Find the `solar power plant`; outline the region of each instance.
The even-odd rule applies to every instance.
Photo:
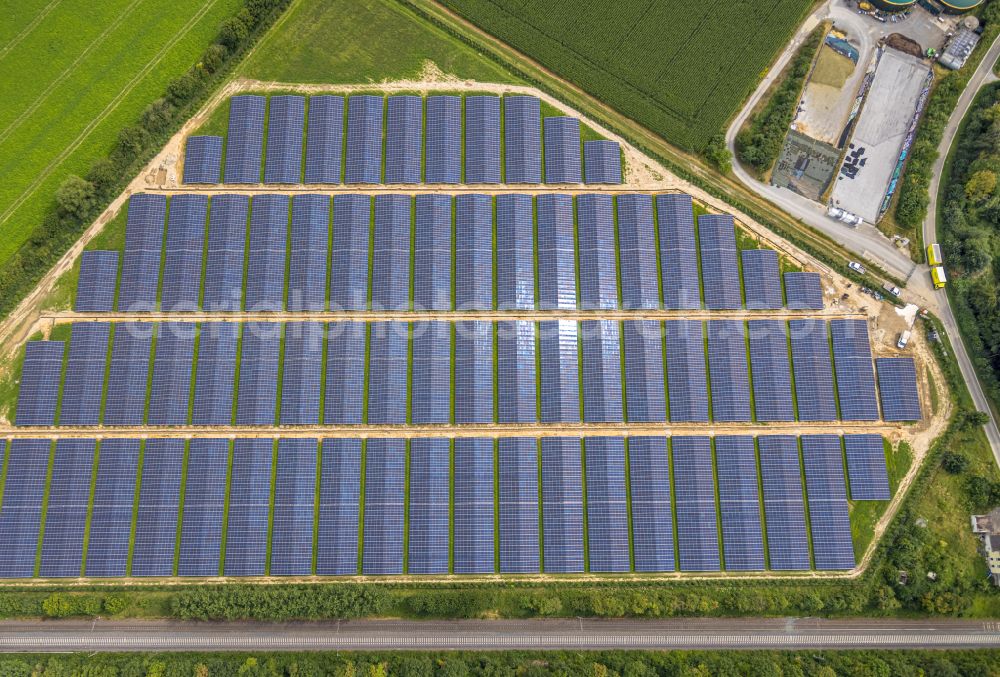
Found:
[[[771,310],[780,309],[783,305],[781,281],[779,275],[779,265],[777,252],[772,249],[742,250],[741,255],[744,286],[746,298],[746,306],[748,310]]]
[[[135,537],[129,573],[133,576],[170,576],[174,574],[175,555],[183,466],[186,443],[180,439],[148,439],[144,444],[141,483],[135,521]]]
[[[808,435],[801,438],[803,466],[804,467],[815,568],[819,570],[847,570],[855,567],[855,560],[845,485],[841,439],[835,435]]]
[[[536,202],[537,218],[537,254],[539,298],[537,303],[542,310],[573,309],[577,307],[575,253],[575,229],[572,197],[565,195],[551,194],[539,196]]]
[[[345,180],[347,184],[377,184],[381,182],[383,116],[384,100],[381,96],[365,95],[355,95],[348,98]]]
[[[366,441],[366,451],[362,569],[363,574],[403,574],[403,559],[405,467],[408,442],[402,439],[387,439],[379,438]]]
[[[494,285],[493,280],[493,202],[491,196],[479,194],[462,194],[455,197],[455,307],[459,310],[489,310],[493,308]]]
[[[757,464],[754,440],[751,436],[717,436],[714,440],[725,567],[729,571],[752,570],[763,570],[765,566],[760,504],[757,477]]]
[[[616,309],[619,304],[615,220],[612,196],[591,194],[577,197],[577,247],[579,262],[579,282],[580,306],[584,309]]]
[[[318,441],[314,439],[283,439],[278,441],[275,473],[272,539],[268,574],[275,576],[293,576],[310,575],[313,571],[313,556],[318,450]]]
[[[622,322],[622,344],[624,348],[624,366],[627,418],[628,422],[662,422],[666,420],[666,412],[662,326],[659,322],[647,320],[639,321],[632,320]]]
[[[233,402],[237,357],[237,348],[240,337],[241,325],[233,323],[207,323],[202,325],[199,339],[192,408],[192,423],[196,425],[230,425],[233,419]]]
[[[494,440],[482,438],[459,438],[454,441],[454,527],[453,568],[455,573],[491,573],[495,572],[494,533]]]
[[[584,571],[582,462],[581,457],[581,439],[573,437],[548,437],[541,440],[542,531],[543,537],[544,571],[552,573],[571,573]]]
[[[65,345],[63,341],[28,341],[26,345],[20,383],[15,425],[20,426],[50,426],[54,424],[60,389],[60,375],[62,370]]]
[[[79,577],[82,569],[83,547],[96,442],[92,439],[60,439],[56,443],[51,472],[39,571],[41,577]]]
[[[138,194],[131,197],[129,201],[122,268],[117,301],[118,310],[131,312],[152,310],[156,307],[158,278],[150,272],[159,270],[162,252],[167,203],[166,197],[161,195]]]
[[[220,183],[223,140],[220,136],[189,136],[186,141],[185,150],[183,181],[186,184],[216,184]]]
[[[202,306],[207,311],[235,311],[241,309],[243,294],[245,249],[247,238],[249,199],[241,195],[219,195],[212,198],[209,219]],[[118,308],[122,308],[121,295]]]
[[[449,574],[450,543],[449,539],[451,502],[450,485],[451,441],[444,438],[422,439],[411,439],[409,461],[408,543],[407,557],[408,574]],[[535,480],[537,486],[537,473]]]
[[[670,420],[678,422],[708,422],[708,391],[705,361],[705,343],[701,321],[691,320],[671,320],[664,323],[665,331],[666,363]]]
[[[268,520],[270,511],[272,466],[274,455],[274,441],[267,438],[234,440],[229,484],[227,533],[224,566],[224,574],[228,576],[263,576],[267,570]]]
[[[283,350],[280,424],[303,425],[317,425],[320,419],[321,379],[322,375],[320,367],[323,361],[323,325],[316,322],[297,322],[286,324]]]
[[[245,309],[255,312],[283,310],[284,301],[285,264],[287,253],[289,198],[283,195],[261,195],[253,198],[250,221],[245,292]]]
[[[789,357],[789,347],[785,323],[780,320],[750,320],[748,324],[749,332],[749,347],[756,419],[760,421],[792,421],[795,417],[792,396],[791,375]]]
[[[536,573],[540,571],[538,456],[538,441],[533,438],[519,437],[498,439],[498,477],[499,569],[500,573]],[[410,571],[414,572],[411,559]]]
[[[876,358],[876,365],[883,416],[886,421],[919,421],[922,417],[917,385],[915,368],[913,359],[908,357]]]
[[[409,309],[410,303],[411,199],[406,195],[379,195],[375,197],[371,296],[372,307],[378,309]]]
[[[823,295],[820,277],[818,273],[810,272],[787,272],[783,275],[788,308],[798,310],[822,310],[824,306],[823,301]]]
[[[674,437],[671,441],[678,553],[681,571],[715,571],[721,569],[711,442],[709,437]]]
[[[76,323],[72,325],[59,417],[59,425],[95,425],[99,423],[104,380],[107,363],[108,345],[111,325],[105,321],[92,323]]]
[[[123,577],[127,574],[129,547],[136,487],[136,482],[141,441],[137,439],[105,439],[101,442],[92,502],[92,509],[88,540],[85,575],[91,577]]]
[[[280,355],[283,326],[278,323],[252,323],[244,326],[241,342],[241,352],[236,413],[236,425],[273,425],[276,419],[276,409]]]
[[[425,183],[459,184],[462,179],[462,98],[455,96],[431,96],[426,99],[425,126],[426,145],[424,163]]]
[[[451,421],[451,358],[452,352],[451,327],[448,323],[433,321],[413,324],[412,350],[411,407],[412,424],[445,424]]]
[[[581,321],[580,326],[584,422],[623,422],[622,385],[619,324],[610,320]]]
[[[499,96],[467,96],[464,101],[465,105],[465,124],[464,157],[465,161],[464,184],[501,184],[500,137],[501,112]]]
[[[371,424],[403,424],[407,422],[407,384],[409,329],[405,323],[393,322],[370,323],[369,342],[367,422]]]
[[[629,469],[634,566],[636,572],[662,572],[675,570],[669,460],[666,437],[631,437],[628,441]]]
[[[733,217],[728,215],[703,214],[698,217],[698,233],[700,248],[701,267],[704,284],[704,295],[705,307],[712,310],[738,309],[742,307],[741,285],[737,261],[735,233]]]
[[[844,444],[850,490],[850,499],[855,500],[890,500],[891,494],[886,465],[884,442],[881,436],[876,434],[852,434],[844,436]]]
[[[879,413],[867,324],[866,320],[842,319],[832,319],[830,326],[837,389],[841,418],[846,421],[875,421],[879,419]]]
[[[459,424],[488,423],[494,421],[494,366],[493,327],[492,323],[480,321],[471,321],[457,324],[455,328],[454,341],[454,422]]]
[[[316,574],[321,575],[351,575],[359,572],[359,557],[361,462],[362,441],[354,439],[328,439],[322,441],[320,483],[318,505],[318,520],[316,552]]]
[[[168,311],[194,311],[199,309],[208,204],[208,196],[196,195],[178,195],[171,198],[165,245],[161,297],[161,309]]]
[[[303,128],[305,117],[305,98],[301,96],[270,96],[269,103],[267,140],[264,173],[264,184],[296,184],[301,182],[302,172],[302,150]]]
[[[364,195],[336,195],[333,199],[333,226],[329,300],[331,309],[362,310],[368,308],[369,280],[369,257],[371,226],[371,197]]]
[[[306,137],[306,148],[304,182],[308,184],[339,184],[342,178],[341,169],[343,154],[344,114],[344,99],[340,96],[323,95],[309,97]]]
[[[443,311],[452,310],[452,237],[453,233],[451,197],[442,195],[416,195],[415,200],[413,305],[417,309]]]
[[[266,100],[264,96],[243,95],[231,97],[226,151],[224,179],[225,183],[255,184],[260,182]]]
[[[301,195],[295,197],[292,203],[292,209],[289,251],[287,300],[284,306],[290,311],[323,311],[326,306],[327,275],[330,217],[330,197],[319,195]]]
[[[693,204],[690,196],[682,194],[663,194],[656,197],[656,203],[659,231],[659,245],[664,307],[668,309],[699,309],[701,305],[701,289],[694,227]]]
[[[569,117],[546,117],[544,123],[545,180],[549,184],[566,183],[582,183],[582,178],[580,124],[578,119]]]
[[[116,323],[108,372],[103,415],[103,424],[111,426],[138,426],[142,424],[145,414],[147,388],[152,357],[152,342],[154,325],[134,323]]]
[[[109,312],[113,310],[118,274],[118,251],[84,251],[81,256],[81,262],[74,305],[74,312]]]
[[[52,444],[51,440],[31,439],[12,439],[9,444],[6,460],[6,472],[2,505],[0,513],[0,571],[5,578],[29,578],[35,574],[36,557],[42,513],[42,501],[45,492]]]
[[[640,309],[655,309],[660,307],[660,297],[657,278],[656,239],[653,221],[652,199],[649,195],[626,194],[617,196],[617,205],[621,291],[622,307],[629,310]]]
[[[534,210],[532,198],[528,195],[516,194],[504,194],[496,198],[496,281],[497,307],[502,310],[517,309],[535,309],[535,292],[534,259],[535,253]],[[554,218],[555,204],[548,210]]]
[[[218,576],[220,569],[221,542],[223,530],[223,516],[227,479],[227,468],[230,457],[230,441],[223,439],[198,438],[190,440],[187,458],[181,531],[178,552],[177,576]],[[258,440],[240,440],[243,444],[254,443]]]
[[[581,418],[579,392],[578,328],[577,322],[559,320],[538,322],[540,359],[539,389],[540,407],[540,421],[544,423],[579,423]]]
[[[789,328],[798,415],[800,421],[833,421],[837,419],[837,409],[833,381],[833,372],[827,326],[826,321],[819,319],[791,319],[789,323]]]
[[[388,97],[386,107],[385,172],[385,184],[416,184],[421,182],[423,127],[423,100],[420,96],[405,95]]]
[[[620,437],[589,437],[584,440],[586,474],[588,553],[589,570],[593,572],[626,572],[631,570],[629,546],[628,513],[625,472],[625,440]]]
[[[588,184],[622,184],[622,175],[621,152],[618,143],[613,141],[599,140],[592,140],[583,142],[584,158],[584,181]]]
[[[707,343],[712,400],[712,416],[714,421],[735,422],[749,422],[751,418],[751,404],[749,374],[747,359],[747,345],[743,322],[738,320],[709,320],[707,324]]]
[[[757,438],[760,467],[762,494],[767,530],[769,565],[771,570],[808,570],[810,566],[810,557],[807,537],[798,444],[798,440],[793,436],[762,436]]]
[[[504,120],[505,179],[508,184],[524,183],[529,184],[538,184],[542,182],[541,151],[541,123],[540,102],[538,98],[530,96],[508,96],[503,99]]]
[[[366,323],[342,322],[329,325],[327,338],[326,369],[326,388],[324,406],[324,424],[359,424],[363,422],[367,334]]]

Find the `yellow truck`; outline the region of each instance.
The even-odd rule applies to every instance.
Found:
[[[931,269],[931,275],[934,287],[938,289],[942,288],[947,284],[947,280],[943,266],[938,265]]]
[[[933,267],[943,265],[943,258],[941,252],[940,244],[934,243],[927,246],[927,255],[928,265]]]

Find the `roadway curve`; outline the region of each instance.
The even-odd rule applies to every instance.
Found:
[[[949,619],[921,620],[881,619],[836,620],[783,618],[771,619],[722,619],[677,619],[657,621],[617,620],[576,620],[424,621],[398,620],[271,624],[253,623],[203,623],[172,621],[37,621],[0,623],[0,652],[85,652],[397,650],[708,649],[943,649],[1000,648],[1000,623]]]

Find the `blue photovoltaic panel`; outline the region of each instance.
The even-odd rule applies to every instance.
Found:
[[[622,306],[626,309],[656,309],[660,307],[660,297],[657,278],[656,241],[653,219],[652,200],[649,195],[626,194],[617,196],[618,227]]]
[[[124,577],[127,571],[129,544],[131,533],[140,445],[140,439],[105,439],[101,441],[88,541],[85,575],[92,577]]]
[[[260,183],[260,178],[266,98],[262,96],[244,95],[232,97],[230,101],[230,113],[226,146],[225,173],[225,183]]]
[[[60,386],[64,349],[64,341],[28,341],[25,347],[25,353],[19,385],[18,401],[15,422],[16,426],[50,426],[54,424]]]
[[[283,363],[280,421],[282,425],[289,424],[314,425],[319,424],[319,417],[322,357],[323,353],[323,324],[316,322],[295,322],[286,324]],[[334,387],[343,388],[345,383],[337,383]]]
[[[452,203],[450,195],[425,195],[415,196],[415,226],[414,279],[413,300],[415,309],[444,311],[452,309]]]
[[[151,361],[152,334],[155,325],[143,323],[117,323],[115,328],[103,418],[104,425],[125,425],[138,426],[142,424],[145,414],[147,388]]]
[[[165,248],[161,302],[161,309],[168,312],[181,311],[194,311],[200,308],[201,281],[208,206],[208,197],[201,195],[177,195],[171,198]]]
[[[363,310],[367,308],[369,288],[369,257],[371,218],[371,197],[366,195],[338,195],[333,198],[333,213],[332,258],[330,276],[330,310]]]
[[[323,311],[326,307],[328,247],[329,248],[330,198],[324,195],[302,195],[294,197],[292,211],[287,301],[286,306],[289,311]]]
[[[266,438],[235,439],[229,485],[228,515],[224,572],[226,576],[263,576],[266,572],[266,564],[274,441]]]
[[[592,140],[583,142],[584,155],[585,183],[590,184],[622,184],[622,169],[620,148],[618,142],[603,140]]]
[[[117,301],[117,310],[129,312],[149,312],[156,308],[158,277],[160,268],[167,203],[166,196],[140,193],[132,196],[129,200],[123,261]]]
[[[589,194],[577,197],[577,239],[579,262],[580,287],[579,291],[580,307],[585,310],[618,308],[619,299],[617,282],[616,239],[612,195]]]
[[[205,310],[219,312],[236,311],[241,308],[244,273],[244,261],[247,231],[248,197],[239,195],[217,195],[212,198],[210,208],[207,253],[202,306]]]
[[[404,195],[376,195],[375,200],[375,214],[372,259],[372,281],[371,300],[374,309],[406,310],[410,308],[411,198]]]
[[[837,435],[809,435],[801,437],[803,465],[805,476],[814,561],[816,570],[846,570],[854,568],[856,562],[854,552],[844,476],[841,440]]]
[[[535,339],[535,324],[527,321],[499,322],[497,330],[498,423],[533,423],[537,421]]]
[[[459,424],[472,423],[490,423],[494,421],[493,380],[494,367],[493,350],[493,323],[482,321],[459,322],[455,326],[454,371],[455,376],[454,397],[455,404],[454,421]]]
[[[281,311],[284,306],[285,268],[288,233],[289,197],[284,195],[267,194],[254,196],[251,210],[245,306],[249,312]]]
[[[798,416],[800,421],[835,421],[837,417],[827,325],[825,321],[818,319],[792,319],[789,324]]]
[[[117,285],[118,263],[118,251],[84,251],[81,256],[81,263],[74,306],[74,312],[111,312],[114,308],[114,298]]]
[[[498,480],[499,492],[498,501],[499,523],[499,572],[504,573],[538,573],[540,568],[539,531],[538,445],[535,438],[516,437],[498,439]]]
[[[282,333],[282,325],[278,323],[251,323],[245,325],[241,342],[241,351],[236,418],[236,425],[273,425],[275,421],[279,364]]]
[[[370,324],[368,376],[368,389],[367,424],[403,424],[407,422],[407,384],[409,329],[407,323],[397,322],[375,322]]]
[[[747,310],[769,310],[780,309],[783,304],[781,284],[779,273],[779,265],[777,251],[765,249],[753,249],[741,251],[743,277]]]
[[[446,424],[450,422],[451,366],[451,326],[448,322],[433,321],[429,322],[417,322],[412,325],[412,341],[411,408],[412,424]]]
[[[464,182],[468,184],[501,183],[500,160],[500,98],[495,96],[468,96],[464,98],[465,106],[465,171]]]
[[[148,423],[152,425],[182,425],[188,422],[189,395],[192,373],[195,325],[172,322],[158,324],[149,404]]]
[[[749,325],[749,345],[756,416],[758,421],[794,421],[788,341],[784,320],[750,320]]]
[[[584,440],[586,467],[587,519],[589,566],[590,572],[627,572],[631,569],[628,530],[628,510],[625,479],[625,454],[624,437],[589,437]]]
[[[0,578],[31,578],[34,574],[41,517],[42,503],[46,485],[52,442],[46,439],[16,439],[11,440],[6,462],[6,472],[0,522]]]
[[[506,183],[538,184],[542,182],[541,163],[541,130],[540,101],[534,96],[508,96],[504,98],[505,174]]]
[[[76,322],[72,326],[59,418],[59,425],[98,425],[100,418],[100,408],[106,371],[110,324],[106,322],[92,322],[84,323]]]
[[[712,397],[712,416],[714,421],[731,422],[749,422],[751,418],[750,389],[746,350],[747,346],[744,331],[744,323],[739,320],[709,320],[707,324],[709,371]]]
[[[378,184],[381,180],[383,113],[383,100],[382,96],[364,95],[349,96],[348,107],[347,138],[345,179],[347,184]]]
[[[749,436],[716,436],[715,441],[716,461],[725,568],[732,571],[763,570],[765,565],[754,439]]]
[[[703,214],[698,217],[698,230],[705,305],[709,310],[739,309],[742,305],[741,286],[737,261],[735,233],[733,217],[728,215]]]
[[[219,184],[220,180],[223,139],[219,136],[189,136],[185,145],[185,153],[183,183],[188,184]]]
[[[810,558],[807,539],[799,457],[798,441],[795,436],[758,436],[760,468],[769,556],[769,568],[773,570],[806,570],[810,568]]]
[[[363,540],[362,574],[403,574],[403,554],[406,442],[402,439],[378,439],[367,439],[365,457],[364,535]]]
[[[541,439],[541,468],[544,571],[551,573],[567,573],[582,572],[584,568],[583,535],[583,502],[581,452],[581,439],[573,437],[549,437]]]
[[[575,229],[572,197],[568,195],[547,194],[537,197],[537,250],[539,285],[539,307],[544,310],[559,309],[575,309],[577,305],[575,253]]]
[[[177,576],[215,576],[219,574],[224,504],[225,500],[229,457],[229,440],[198,438],[189,441],[189,447],[179,550]]]
[[[237,346],[241,325],[234,323],[203,323],[201,328],[195,377],[192,423],[196,425],[231,425],[233,417],[233,402],[237,352]]]
[[[679,560],[681,571],[715,571],[720,569],[720,559],[716,510],[715,485],[710,439],[706,437],[673,437],[671,441],[673,467]]]
[[[318,525],[316,571],[317,575],[352,575],[358,573],[359,499],[361,483],[361,441],[356,439],[327,439],[322,441],[322,449]]]
[[[456,234],[455,238],[456,258],[455,306],[457,310],[489,310],[493,308],[493,205],[491,196],[479,194],[463,194],[455,197],[455,208]]]
[[[329,325],[327,344],[326,385],[324,423],[329,425],[340,424],[362,424],[365,359],[366,349],[366,324],[357,322],[340,322]]]
[[[883,417],[887,421],[919,421],[922,417],[916,378],[916,373],[913,359],[908,357],[876,359],[876,366]]]
[[[168,576],[173,575],[181,480],[186,441],[179,439],[148,439],[145,443],[138,507],[136,515],[136,532],[131,564],[131,576]]]
[[[545,183],[582,183],[581,148],[580,126],[578,118],[561,117],[545,117],[544,125]]]
[[[668,400],[670,420],[681,422],[705,422],[709,421],[708,408],[708,395],[702,322],[694,320],[674,320],[665,322],[665,336],[668,394]]]
[[[844,440],[850,489],[851,500],[888,500],[892,497],[887,472],[884,443],[882,437],[876,434],[853,434],[844,436]]]
[[[812,272],[785,272],[784,276],[785,292],[788,309],[795,309],[822,310],[824,306],[823,301],[823,293],[819,274]]]
[[[341,182],[341,167],[343,155],[344,111],[344,100],[342,96],[323,95],[309,97],[306,139],[305,184],[336,184]]]
[[[77,577],[81,575],[83,546],[96,444],[94,439],[57,439],[50,481],[41,556],[40,577]]]
[[[579,423],[581,419],[578,353],[578,325],[575,321],[557,320],[538,323],[540,358],[540,418],[542,423]]]
[[[272,541],[269,574],[273,576],[297,575],[310,575],[313,569],[314,509],[316,497],[317,462],[317,439],[279,439],[275,478]],[[351,554],[356,558],[356,545]],[[354,534],[358,530],[355,523]]]
[[[494,546],[494,440],[489,438],[459,438],[454,440],[454,538],[453,565],[454,573],[493,573],[495,569]]]
[[[697,251],[694,227],[693,204],[690,194],[660,194],[656,199],[661,273],[664,307],[668,309],[701,309],[701,287],[699,277]]]
[[[623,421],[621,364],[619,326],[617,322],[612,320],[593,320],[580,323],[582,350],[584,421],[590,423],[614,423]]]
[[[269,104],[267,141],[264,174],[264,183],[296,184],[301,182],[303,128],[305,112],[305,98],[301,96],[282,95],[270,97]]]
[[[861,420],[878,420],[879,414],[869,338],[866,320],[840,319],[832,319],[830,323],[836,381],[841,417],[844,421]]]
[[[388,97],[386,109],[385,176],[385,184],[416,184],[421,182],[422,145],[423,135],[423,100],[420,96],[403,95]]]
[[[425,162],[425,182],[430,184],[439,183],[457,184],[461,182],[462,160],[462,98],[455,96],[431,96],[426,99],[426,112],[425,131],[426,139]]]
[[[666,420],[663,342],[662,326],[658,321],[646,320],[639,321],[630,320],[622,322],[622,335],[624,347],[624,361],[627,415],[627,420],[631,422],[662,422]]]
[[[496,198],[496,231],[497,307],[502,310],[521,309],[534,309],[535,305],[535,247],[533,206],[531,196],[522,194],[504,194]]]
[[[442,438],[419,438],[410,441],[408,536],[408,574],[445,574],[449,572],[450,496],[450,473],[451,455],[450,440]]]
[[[634,567],[637,572],[656,572],[671,571],[675,570],[669,465],[666,437],[630,437],[628,441],[629,468]]]

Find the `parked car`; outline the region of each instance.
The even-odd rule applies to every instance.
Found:
[[[853,261],[848,262],[848,267],[858,273],[862,275],[866,273],[866,270],[860,263]]]

